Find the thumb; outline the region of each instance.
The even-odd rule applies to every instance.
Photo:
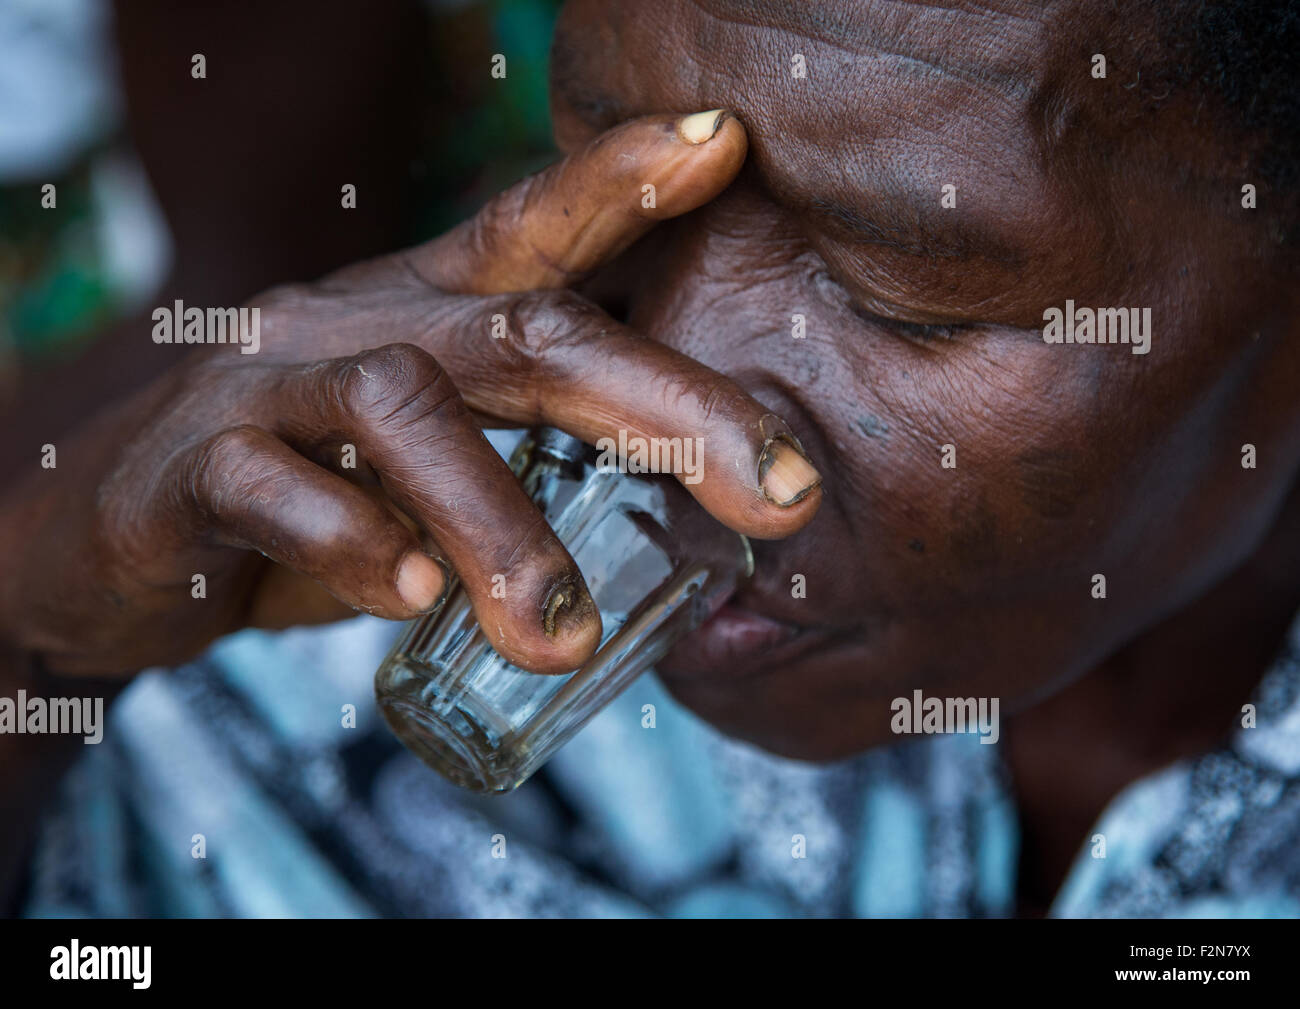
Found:
[[[747,152],[747,135],[738,121],[722,109],[680,117],[660,115],[628,121],[595,138],[587,147],[498,195],[476,215],[440,237],[410,252],[408,262],[429,282],[447,292],[479,295],[568,286],[624,250],[659,221],[686,213],[716,197],[735,177]]]

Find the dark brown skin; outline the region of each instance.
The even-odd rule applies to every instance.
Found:
[[[1224,735],[1300,602],[1295,488],[1300,449],[1300,292],[1294,255],[1277,245],[1284,193],[1259,212],[1240,208],[1249,141],[1196,89],[1159,100],[1133,80],[1162,47],[1137,19],[1098,3],[1000,4],[966,13],[928,4],[671,1],[654,7],[572,0],[558,26],[553,73],[557,133],[564,147],[646,109],[718,104],[733,110],[750,132],[750,161],[720,200],[654,234],[628,263],[621,291],[633,327],[731,376],[793,423],[825,478],[820,516],[799,536],[756,546],[757,577],[736,603],[761,617],[698,635],[659,671],[679,699],[725,730],[787,755],[829,759],[889,740],[890,700],[919,688],[931,696],[998,696],[1006,714],[1077,681],[1055,701],[1013,719],[1006,732],[1025,825],[1024,911],[1044,909],[1103,803],[1128,781]],[[1043,310],[1069,299],[1086,306],[1151,306],[1154,332],[1151,354],[1134,357],[1125,346],[1049,346],[1042,341]],[[1090,78],[1090,53],[1111,55],[1107,81]],[[957,209],[940,209],[941,184],[957,185]],[[791,313],[806,315],[807,340],[790,338]],[[957,469],[940,468],[941,445],[957,446]],[[793,574],[808,576],[807,600],[791,597]],[[1107,576],[1108,598],[1091,598],[1092,574]],[[1259,450],[1258,469],[1241,468],[1245,442]],[[805,56],[808,78],[790,78],[793,53]],[[676,60],[627,59],[643,52],[676,53]]]
[[[573,159],[431,245],[253,299],[263,310],[261,355],[211,347],[59,448],[59,470],[35,473],[5,498],[2,548],[20,577],[0,585],[0,638],[67,674],[116,674],[180,660],[234,627],[330,619],[344,604],[398,619],[435,600],[441,576],[425,565],[404,602],[397,574],[422,541],[357,483],[358,473],[419,525],[468,586],[482,622],[504,655],[542,673],[572,668],[590,652],[600,628],[579,599],[547,634],[547,600],[581,577],[478,431],[475,420],[554,424],[588,440],[617,433],[704,437],[706,481],[691,490],[713,514],[758,542],[756,578],[724,616],[679,648],[661,674],[678,697],[720,728],[780,753],[825,760],[889,741],[890,701],[907,693],[1000,697],[1003,710],[1029,709],[1005,730],[1025,809],[1024,910],[1042,910],[1098,809],[1126,781],[1223,733],[1299,600],[1295,570],[1272,571],[1266,536],[1294,552],[1300,505],[1285,502],[1300,467],[1296,264],[1270,243],[1266,211],[1240,210],[1240,160],[1219,121],[1123,88],[1124,72],[1093,82],[1087,55],[1135,33],[1085,2],[972,16],[921,5],[692,3],[642,5],[580,0],[566,7],[556,44],[554,105],[558,139]],[[1069,298],[1084,306],[1152,306],[1153,348],[1045,346],[1041,311]],[[711,141],[685,145],[664,112],[729,109]],[[773,449],[812,491],[784,508],[762,489]],[[773,438],[772,414],[784,419],[823,479]],[[360,469],[338,470],[342,443],[357,445]],[[1187,716],[1155,721],[1176,690]],[[957,185],[958,209],[939,210],[941,184]],[[642,183],[658,185],[658,210],[640,209]],[[1223,651],[1185,646],[1213,627]],[[207,574],[208,599],[189,598],[194,572]],[[1242,443],[1258,447],[1258,469],[1240,468]],[[792,53],[806,56],[808,79],[789,78]],[[496,313],[510,320],[506,341],[488,335]],[[940,468],[942,445],[957,446],[957,469]],[[1107,575],[1108,599],[1090,598],[1096,572]],[[807,339],[790,338],[794,312],[806,315]],[[489,595],[496,572],[511,586],[503,601]],[[792,575],[807,576],[807,599],[791,597]],[[673,62],[629,55],[676,52]]]

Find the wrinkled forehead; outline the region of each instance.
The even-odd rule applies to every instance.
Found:
[[[1150,40],[1141,2],[1115,6],[1098,0],[948,5],[857,0],[782,3],[777,0],[673,0],[651,3],[570,0],[560,21],[553,56],[553,88],[560,144],[571,147],[621,119],[662,110],[733,109],[751,132],[751,161],[776,196],[851,241],[881,240],[934,255],[980,255],[1011,267],[1037,256],[1051,228],[1076,228],[1080,208],[1109,198],[1104,180],[1115,168],[1106,161],[1133,130],[1122,105],[1130,99],[1114,75],[1135,73],[1130,53]],[[946,214],[938,195],[945,184],[955,186],[962,213]],[[1111,59],[1108,85],[1092,75],[1097,52]],[[1075,235],[1076,246],[1105,242],[1104,235]],[[1110,214],[1087,213],[1091,226]]]
[[[1068,100],[1070,82],[1088,78],[1089,58],[1105,35],[1082,3],[1004,3],[971,7],[861,0],[790,2],[783,0],[670,0],[648,3],[571,0],[561,21],[554,56],[555,96],[599,130],[650,105],[691,110],[719,103],[744,116],[762,155],[788,154],[811,141],[857,160],[869,156],[869,148],[921,134],[942,135],[953,150],[978,149],[1009,134],[1041,132],[1045,141],[1062,128],[1060,103]]]

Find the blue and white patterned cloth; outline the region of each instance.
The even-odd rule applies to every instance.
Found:
[[[680,707],[647,675],[598,717],[537,777],[507,797],[476,797],[445,782],[395,743],[374,709],[370,680],[396,629],[390,623],[363,618],[323,629],[234,635],[184,669],[143,674],[115,705],[103,744],[87,748],[45,825],[31,872],[27,915],[333,916],[999,916],[1013,911],[1018,824],[998,750],[970,736],[927,736],[832,765],[811,766],[774,757],[721,736]],[[1258,728],[1237,730],[1226,747],[1133,784],[1114,800],[1094,829],[1108,840],[1104,860],[1082,850],[1052,910],[1059,916],[1298,916],[1300,900],[1300,620],[1282,656],[1257,691]],[[655,728],[642,728],[644,704],[656,705]],[[356,705],[356,728],[344,728],[343,706]],[[206,858],[193,858],[196,833],[205,838]],[[796,834],[804,839],[807,857],[795,858]]]

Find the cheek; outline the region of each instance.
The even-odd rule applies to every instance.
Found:
[[[927,555],[922,577],[933,586],[975,590],[995,580],[1003,592],[1029,586],[1079,553],[1081,545],[1104,531],[1093,521],[1090,503],[1105,497],[1108,434],[1105,420],[1094,415],[1093,377],[1016,333],[971,331],[931,351],[895,340],[876,341],[870,365],[872,395],[889,430],[877,443],[864,495],[889,516],[894,548]]]
[[[1106,480],[1104,446],[1113,446],[1105,419],[1093,416],[1095,378],[1085,370],[1064,371],[1060,356],[1045,355],[1022,338],[1001,338],[972,333],[960,343],[926,350],[870,326],[824,299],[811,266],[794,257],[783,265],[734,262],[713,258],[707,267],[686,257],[668,278],[656,277],[633,301],[630,321],[635,328],[732,377],[791,423],[824,473],[829,509],[843,521],[843,538],[855,544],[855,557],[869,554],[881,594],[904,589],[925,595],[1037,571],[1042,560],[1099,533],[1086,506]]]

